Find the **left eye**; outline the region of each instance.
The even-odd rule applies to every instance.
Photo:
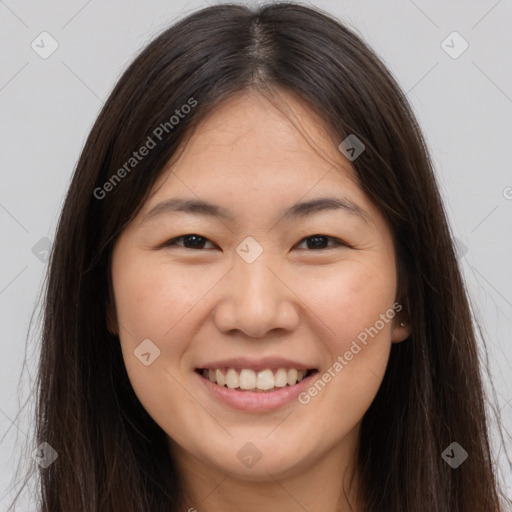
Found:
[[[328,249],[339,246],[347,246],[347,244],[333,237],[317,234],[305,238],[300,241],[298,245],[306,243],[308,249],[319,250]],[[170,240],[164,244],[165,247],[174,246],[181,246],[187,249],[204,249],[205,242],[214,245],[207,238],[196,234],[188,234]],[[328,241],[334,242],[332,246],[326,247]],[[177,242],[183,240],[183,244]]]
[[[318,234],[314,235],[304,238],[299,244],[299,245],[305,242],[307,243],[308,240],[313,243],[307,244],[309,249],[314,249],[321,249],[319,250],[333,248],[339,246],[346,246],[347,244],[333,237]],[[326,244],[325,241],[332,241],[333,245],[329,247],[325,247]]]

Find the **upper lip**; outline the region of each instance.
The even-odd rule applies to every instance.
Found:
[[[253,369],[251,370],[258,371],[268,369],[275,369],[284,368],[302,370],[316,369],[313,366],[293,360],[277,357],[269,357],[258,359],[252,359],[244,357],[240,357],[238,358],[232,358],[203,363],[196,368],[201,369],[209,369],[232,368]]]

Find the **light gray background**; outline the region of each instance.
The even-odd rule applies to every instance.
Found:
[[[0,359],[0,511],[7,508],[6,494],[30,426],[30,404],[23,414],[18,414],[35,371],[38,347],[36,330],[28,347],[28,367],[20,381],[28,326],[46,266],[31,250],[42,237],[53,239],[57,219],[77,158],[100,108],[127,64],[148,41],[178,18],[208,4],[203,1],[87,1],[48,2],[0,0],[0,174],[0,219],[2,243],[0,254],[0,309],[2,333]],[[512,104],[512,4],[511,0],[459,1],[394,0],[389,2],[314,0],[310,3],[333,13],[366,39],[388,66],[408,96],[427,139],[436,168],[458,247],[468,289],[489,343],[491,369],[504,428],[512,431],[512,279],[510,270],[512,203],[512,165],[510,160]],[[469,43],[468,49],[457,58],[450,57],[442,47],[443,41],[455,30]],[[58,42],[58,49],[45,60],[30,47],[45,30]],[[494,456],[499,457],[507,493],[512,494],[511,468],[504,456],[504,448],[497,443]],[[447,44],[460,49],[460,41],[448,39]],[[511,438],[506,433],[506,445],[511,448]],[[23,461],[32,462],[25,454]]]

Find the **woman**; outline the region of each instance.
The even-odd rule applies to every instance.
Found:
[[[123,74],[96,121],[79,160],[60,219],[49,270],[39,382],[37,440],[41,448],[41,511],[289,511],[498,512],[499,500],[490,453],[478,353],[468,303],[426,145],[404,95],[384,65],[357,35],[321,11],[285,2],[252,10],[240,5],[213,6],[194,13],[156,37]]]

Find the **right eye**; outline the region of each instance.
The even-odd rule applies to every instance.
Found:
[[[167,248],[174,246],[182,247],[186,249],[203,249],[205,242],[213,243],[205,237],[195,234],[189,234],[174,238],[161,245]],[[179,241],[183,241],[183,244],[177,242]]]

